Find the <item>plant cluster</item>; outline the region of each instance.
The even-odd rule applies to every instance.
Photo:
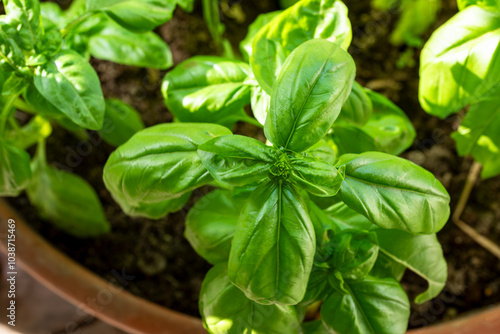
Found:
[[[283,12],[267,14],[257,19],[243,44],[251,63],[218,57],[193,57],[166,74],[163,89],[167,105],[180,122],[157,125],[138,132],[111,155],[104,169],[104,182],[114,198],[128,214],[158,218],[183,206],[192,191],[204,185],[219,187],[197,202],[187,215],[185,235],[195,250],[214,266],[205,277],[200,298],[200,312],[210,333],[313,333],[326,332],[349,333],[404,333],[409,317],[409,301],[399,282],[407,267],[428,280],[429,288],[415,299],[420,303],[435,297],[445,285],[446,265],[436,234],[449,217],[449,195],[433,175],[415,164],[393,155],[407,148],[414,135],[401,111],[386,99],[354,83],[355,65],[347,50],[351,32],[344,5],[339,1],[303,0]],[[241,109],[248,103],[263,126],[267,144],[246,136],[233,135],[227,127],[242,119],[248,119]],[[303,322],[306,312],[320,308],[321,320]],[[373,118],[381,123],[367,129]],[[360,131],[373,141],[369,147]],[[341,137],[342,128],[354,129]]]
[[[121,145],[133,134],[144,127],[138,113],[119,99],[104,99],[97,74],[89,63],[90,56],[123,64],[163,69],[172,66],[172,58],[168,45],[150,30],[170,19],[177,3],[187,10],[191,10],[193,1],[145,1],[109,0],[103,1],[75,0],[67,11],[63,11],[54,3],[41,3],[37,0],[5,0],[4,4],[6,15],[0,16],[0,196],[16,196],[25,189],[30,200],[42,216],[70,234],[81,236],[97,235],[109,231],[109,226],[94,190],[81,177],[53,168],[47,163],[45,149],[46,138],[50,135],[54,124],[62,126],[81,138],[87,138],[86,130],[98,130],[104,140],[113,145]],[[16,109],[33,115],[28,123],[21,126],[15,115]],[[26,150],[35,143],[38,147],[33,161]]]
[[[458,129],[452,136],[456,143],[459,155],[465,156],[470,155],[483,166],[481,174],[482,178],[489,178],[500,174],[500,76],[500,57],[498,45],[500,44],[500,2],[496,0],[483,1],[467,0],[458,0],[458,6],[461,11],[435,31],[424,47],[421,56],[419,98],[424,111],[443,119],[469,106],[469,108]]]

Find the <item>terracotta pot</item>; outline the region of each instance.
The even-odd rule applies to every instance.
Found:
[[[16,212],[4,201],[0,199],[0,249],[6,253],[7,219],[14,219],[16,223],[16,261],[21,263],[25,271],[52,291],[76,306],[117,328],[130,333],[153,334],[197,334],[206,333],[200,319],[176,312],[144,300],[116,287],[114,288],[107,282],[58,251],[35,232],[24,222],[20,215]],[[407,332],[411,334],[495,334],[500,333],[500,305],[456,320]],[[100,310],[96,310],[86,303],[88,297],[95,296],[104,289],[113,292],[112,301]]]

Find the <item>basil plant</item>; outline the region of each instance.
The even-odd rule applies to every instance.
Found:
[[[497,48],[500,42],[500,2],[495,0],[488,1],[458,0],[459,12],[435,31],[424,47],[421,56],[419,98],[423,109],[430,114],[444,119],[468,106],[468,110],[457,131],[451,134],[456,143],[459,155],[464,156],[470,155],[483,166],[481,173],[482,178],[489,178],[500,174],[500,55]]]
[[[177,3],[189,11],[193,1],[114,1],[75,0],[67,11],[62,11],[55,3],[41,3],[37,0],[3,0],[6,14],[0,17],[0,196],[17,196],[25,189],[31,202],[42,216],[70,234],[84,237],[97,235],[108,232],[110,227],[95,191],[80,177],[52,167],[47,162],[45,150],[47,137],[51,134],[52,127],[57,124],[67,129],[83,140],[89,139],[86,129],[99,131],[103,139],[113,145],[123,144],[132,134],[144,127],[137,111],[120,100],[104,98],[97,74],[89,63],[90,56],[123,64],[162,69],[172,66],[172,58],[168,46],[150,30],[170,19]],[[21,124],[15,116],[16,110],[32,115],[27,124]],[[36,144],[38,148],[34,159],[27,153],[27,149]]]
[[[338,156],[326,139],[351,91],[355,74],[355,65],[350,55],[334,42],[315,38],[294,49],[283,63],[270,92],[270,105],[264,128],[268,144],[246,136],[234,135],[224,126],[208,123],[181,123],[161,124],[140,131],[111,155],[104,168],[104,182],[116,201],[128,214],[157,218],[182,205],[191,191],[204,185],[211,185],[219,188],[200,199],[188,213],[185,234],[195,250],[214,266],[204,279],[200,299],[200,310],[206,329],[212,333],[316,333],[320,330],[338,333],[404,333],[409,316],[409,300],[398,281],[407,267],[429,280],[429,288],[415,299],[421,303],[437,295],[444,285],[446,278],[446,265],[435,233],[443,227],[449,217],[449,195],[433,175],[413,163],[386,153],[369,151]],[[321,302],[321,321],[301,323],[306,311]]]
[[[239,44],[244,60],[240,60],[211,56],[195,56],[179,64],[165,76],[162,89],[166,105],[179,122],[207,122],[220,124],[232,128],[237,121],[245,121],[261,127],[265,124],[273,86],[287,56],[302,43],[315,38],[320,38],[328,40],[347,50],[351,42],[352,31],[347,8],[341,1],[311,0],[302,0],[286,10],[262,14],[250,25],[246,38]],[[339,116],[328,135],[328,140],[335,148],[338,154],[347,153],[360,153],[367,150],[374,150],[398,155],[411,145],[415,136],[415,130],[404,112],[383,96],[368,90],[355,82]],[[243,109],[250,104],[255,118],[248,116]]]

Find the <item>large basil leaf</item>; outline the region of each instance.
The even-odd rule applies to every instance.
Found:
[[[177,66],[165,76],[162,86],[162,91],[167,108],[182,122],[208,122],[231,126],[238,120],[242,119],[245,115],[242,111],[243,107],[250,103],[250,93],[251,87],[243,83],[248,76],[250,70],[248,64],[236,60],[210,56],[195,56],[183,62]]]
[[[190,210],[186,218],[184,235],[196,252],[211,264],[215,264],[228,261],[231,245],[231,241],[241,212],[249,196],[248,192],[237,194],[233,192],[219,189],[212,192],[201,198]]]
[[[252,49],[253,43],[255,36],[259,31],[263,27],[271,21],[275,17],[283,11],[275,11],[267,13],[260,14],[248,28],[247,36],[240,42],[239,47],[244,59],[248,62],[252,53]]]
[[[361,129],[375,140],[377,150],[394,155],[398,155],[411,146],[416,136],[416,132],[411,122],[405,113],[396,105],[384,96],[370,90],[366,90],[367,95],[372,102],[373,108],[373,112],[365,125]]]
[[[292,169],[290,182],[295,182],[298,186],[314,195],[323,197],[334,196],[339,190],[344,177],[339,174],[334,165],[312,158],[302,157],[297,159],[292,160],[291,165]]]
[[[355,80],[351,91],[346,101],[342,107],[341,111],[338,117],[339,121],[343,120],[344,121],[359,125],[365,124],[369,119],[373,109],[372,103],[364,88],[359,84]]]
[[[361,334],[394,334],[405,333],[410,313],[410,304],[405,292],[398,282],[394,279],[390,278],[378,278],[368,276],[362,280],[354,281],[345,281],[344,286],[349,293],[343,294],[337,291],[333,292],[324,302],[321,308],[321,315],[324,323],[329,329],[338,333]]]
[[[139,32],[143,32],[150,31],[169,20],[172,16],[176,3],[169,0],[142,0],[138,1],[134,0],[86,0],[87,10],[101,10],[107,13],[111,18],[124,27],[132,31]]]
[[[88,61],[78,54],[69,50],[63,50],[50,61],[41,66],[36,68],[34,76],[34,84],[39,93],[62,113],[71,119],[76,124],[87,129],[97,130],[101,128],[103,121],[105,106],[98,76]]]
[[[250,60],[251,66],[256,78],[260,85],[267,93],[271,94],[273,86],[285,60],[296,47],[307,41],[318,38],[325,39],[335,43],[345,49],[350,45],[352,35],[350,22],[347,16],[347,8],[341,1],[323,0],[303,0],[279,14],[266,25],[255,35]]]
[[[428,284],[428,289],[415,298],[415,303],[422,303],[436,297],[445,285],[447,277],[447,267],[443,252],[436,235],[412,235],[403,231],[393,230],[375,229],[377,235],[381,254],[384,254],[392,260],[408,268],[427,280]]]
[[[288,183],[278,181],[261,185],[252,194],[240,217],[234,237],[229,259],[229,279],[244,292],[247,297],[262,304],[275,303],[279,304],[292,305],[299,303],[304,296],[315,253],[315,239],[314,228],[307,213],[307,204],[294,186]]]
[[[428,113],[444,118],[471,103],[477,102],[495,86],[499,84],[500,62],[500,49],[496,47],[500,42],[500,12],[477,6],[470,6],[457,14],[434,32],[422,51],[421,56],[419,97],[421,105]]]
[[[172,55],[168,46],[159,36],[152,32],[138,33],[131,32],[110,20],[106,20],[101,26],[99,30],[93,32],[89,40],[89,50],[91,55],[97,58],[108,60],[118,63],[128,65],[151,68],[164,69],[168,68],[173,65]]]
[[[342,106],[350,93],[355,73],[355,67],[354,62],[349,54],[332,42],[320,39],[316,39],[304,43],[293,51],[286,60],[271,94],[271,102],[269,114],[266,119],[265,128],[266,137],[277,147],[281,147],[298,152],[305,150],[315,144],[328,132],[339,113]]]
[[[32,180],[27,189],[27,193],[31,203],[36,207],[40,215],[51,222],[57,227],[69,234],[79,237],[92,237],[110,232],[110,225],[105,216],[103,209],[95,192],[87,182],[78,176],[46,166],[44,161],[41,163],[36,157],[32,164],[33,175]]]
[[[37,45],[39,36],[40,22],[40,5],[38,0],[5,0],[5,11],[9,17],[19,21],[19,25],[17,27],[21,41],[20,46],[26,50],[33,50]]]
[[[27,186],[31,177],[30,161],[30,157],[27,152],[12,145],[0,138],[0,196],[18,196],[23,189]]]
[[[232,134],[227,128],[213,124],[170,123],[157,125],[138,132],[129,140],[112,153],[105,166],[103,175],[105,184],[115,199],[125,212],[129,212],[146,203],[156,203],[180,197],[184,193],[210,182],[212,178],[202,163],[197,153],[198,146],[217,136]]]
[[[471,155],[479,162],[483,165],[481,176],[485,179],[500,174],[500,96],[499,98],[500,89],[497,89],[495,93],[484,101],[478,103],[471,106],[457,131],[452,134],[452,138],[456,141],[458,153],[462,156]]]
[[[403,230],[415,234],[428,234],[437,232],[442,228],[448,219],[450,212],[449,204],[450,198],[442,184],[429,172],[410,161],[380,152],[367,152],[359,155],[349,154],[340,157],[337,166],[345,171],[345,178],[339,193],[343,201],[354,210],[368,218],[371,222],[383,228]]]
[[[137,132],[145,128],[139,113],[129,105],[118,99],[106,99],[105,102],[106,107],[103,126],[99,132],[105,141],[110,144],[116,146],[122,145],[124,143]]]
[[[262,305],[247,298],[244,293],[231,283],[227,276],[227,267],[226,263],[221,263],[212,268],[207,274],[203,282],[200,296],[200,312],[202,316],[205,328],[211,333],[216,334],[238,334],[242,333],[251,334],[281,334],[286,332],[291,334],[300,332],[300,322],[297,314],[293,306],[274,305]]]
[[[238,186],[250,184],[254,182],[259,182],[268,178],[269,173],[269,169],[278,158],[276,150],[251,137],[235,135],[223,136],[215,138],[205,143],[198,148],[198,153],[204,165],[216,180],[228,186]]]

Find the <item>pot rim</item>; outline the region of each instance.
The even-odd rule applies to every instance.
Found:
[[[207,333],[203,327],[201,319],[168,309],[131,294],[123,289],[99,277],[95,274],[58,250],[26,224],[24,220],[4,199],[0,198],[0,250],[7,254],[7,241],[8,219],[14,219],[16,227],[16,259],[27,273],[53,292],[77,307],[107,323],[117,328],[132,334],[201,334]],[[409,330],[407,334],[467,334],[478,333],[489,334],[498,333],[500,329],[500,304],[470,312],[456,319],[417,329]],[[95,298],[104,293],[112,293],[111,301],[99,309],[95,309],[95,302],[90,305],[87,298]],[[80,282],[80,289],[75,289],[76,281]]]

